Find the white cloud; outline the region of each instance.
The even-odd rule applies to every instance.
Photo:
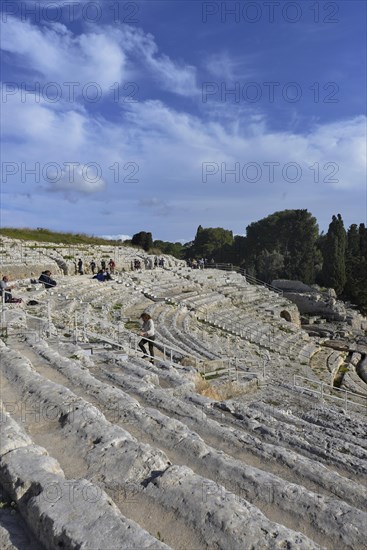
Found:
[[[74,196],[75,193],[90,194],[104,191],[106,184],[102,176],[102,170],[98,163],[89,163],[89,165],[81,165],[80,163],[76,166],[70,163],[60,170],[59,166],[50,166],[44,173],[48,185],[46,189],[52,192],[62,192],[67,196]]]
[[[101,239],[102,238],[109,240],[120,240],[122,241],[131,240],[132,236],[121,234],[117,234],[113,235],[101,235]]]
[[[80,83],[74,89],[76,93],[82,94],[84,85],[94,82],[98,84],[102,91],[106,91],[116,82],[121,82],[126,71],[126,61],[124,53],[114,37],[97,31],[75,36],[61,23],[50,24],[39,27],[26,20],[22,21],[10,16],[2,26],[2,49],[17,56],[17,63],[36,71],[35,81],[54,82],[60,86],[67,82]],[[69,85],[65,90],[72,90]]]
[[[8,17],[7,22],[2,25],[2,50],[17,56],[18,63],[37,72],[39,81],[53,82],[65,87],[64,94],[75,93],[83,94],[83,86],[95,82],[105,93],[116,83],[128,82],[134,74],[128,67],[128,56],[135,71],[143,75],[148,71],[158,87],[180,95],[188,96],[199,94],[196,82],[196,68],[183,62],[172,61],[166,54],[159,54],[153,35],[144,33],[141,29],[126,25],[118,27],[89,25],[90,31],[76,36],[61,23],[51,23],[41,26],[36,26],[26,20],[22,21],[13,17]],[[65,86],[65,81],[81,84],[73,88],[69,85]],[[93,96],[94,92],[92,88],[84,93]]]
[[[256,56],[252,55],[242,55],[235,59],[233,55],[229,55],[225,50],[220,52],[209,55],[206,61],[206,68],[215,78],[220,79],[219,85],[222,80],[230,89],[230,83],[234,81],[241,81],[242,85],[255,77],[253,69],[249,67],[254,65]]]
[[[250,121],[247,127],[225,126],[219,122],[204,121],[185,112],[179,112],[157,101],[148,101],[129,105],[122,118],[112,122],[86,112],[73,110],[63,111],[58,106],[44,103],[34,105],[20,102],[18,94],[9,97],[4,114],[4,136],[13,136],[3,153],[3,161],[33,163],[58,163],[62,168],[64,163],[77,162],[82,166],[92,162],[98,163],[102,171],[101,183],[94,185],[79,180],[74,187],[79,193],[89,193],[103,190],[102,181],[109,185],[109,196],[119,196],[125,192],[157,201],[151,211],[166,211],[167,199],[191,193],[200,195],[208,192],[209,186],[215,186],[215,192],[220,194],[224,191],[220,172],[208,177],[206,187],[202,181],[202,163],[215,163],[220,169],[223,162],[228,170],[239,162],[241,170],[246,163],[256,163],[261,166],[265,177],[270,171],[263,163],[276,162],[275,177],[288,162],[298,163],[302,170],[302,178],[293,188],[314,183],[316,168],[309,168],[319,163],[319,184],[328,189],[365,189],[365,117],[361,116],[348,120],[316,126],[305,135],[288,132],[270,132],[263,121]],[[139,169],[135,176],[139,183],[128,185],[131,171],[127,162],[135,162]],[[290,183],[276,176],[275,184],[288,190]],[[62,180],[53,189],[61,191],[69,189],[66,180]],[[331,181],[332,168],[327,163],[334,163],[337,167],[336,182]],[[114,179],[115,171],[110,167],[116,164],[120,167],[119,180]],[[260,184],[249,188],[261,192]],[[143,200],[141,207],[148,208]],[[232,181],[229,175],[226,181]]]
[[[165,54],[158,55],[158,47],[154,39],[153,35],[144,33],[141,29],[127,25],[123,25],[117,34],[121,36],[121,44],[124,50],[130,54],[135,61],[142,63],[161,88],[180,95],[186,96],[197,95],[199,92],[196,82],[196,67],[172,60]]]

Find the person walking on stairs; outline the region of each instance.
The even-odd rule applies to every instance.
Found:
[[[141,330],[139,334],[143,337],[138,344],[144,355],[144,357],[148,357],[147,351],[145,345],[148,341],[149,352],[150,358],[150,362],[154,365],[154,345],[153,341],[155,340],[155,329],[153,320],[148,313],[142,313],[140,317],[142,320],[142,325]]]

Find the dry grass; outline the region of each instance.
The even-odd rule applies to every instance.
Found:
[[[198,376],[195,386],[195,389],[197,393],[204,396],[218,401],[222,400],[221,394],[210,384],[210,382],[204,379],[200,376]]]
[[[228,381],[223,383],[214,385],[209,381],[204,379],[198,375],[195,387],[196,392],[199,394],[217,401],[221,401],[242,395],[244,392],[244,388],[239,385],[235,382]]]
[[[194,357],[190,356],[185,356],[180,360],[180,364],[183,366],[195,366],[196,364],[196,360]]]

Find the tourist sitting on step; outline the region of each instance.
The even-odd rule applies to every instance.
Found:
[[[13,298],[12,294],[12,290],[14,287],[9,286],[9,279],[7,276],[3,276],[2,280],[0,282],[0,294],[5,303],[18,303],[22,302],[22,299],[18,298]]]
[[[92,277],[93,279],[97,279],[98,281],[103,282],[105,281],[105,277],[104,272],[101,268],[97,273],[97,274]]]
[[[103,274],[105,278],[105,280],[110,281],[108,280],[113,280],[110,273],[109,273],[108,269],[104,269],[106,270],[103,270]]]
[[[141,330],[139,334],[143,337],[138,344],[143,353],[143,357],[148,357],[147,351],[144,345],[148,342],[150,361],[154,365],[154,345],[153,341],[155,340],[155,329],[153,320],[148,313],[142,313],[140,317],[142,320],[142,325]]]
[[[107,280],[113,280],[110,274],[107,269],[101,270],[103,269],[99,270],[97,274],[92,277],[94,279],[96,279],[101,282],[105,282]]]
[[[42,272],[38,280],[39,280],[40,283],[44,284],[45,288],[48,289],[56,286],[57,285],[56,281],[51,278],[51,274],[52,274],[50,270],[46,270]]]

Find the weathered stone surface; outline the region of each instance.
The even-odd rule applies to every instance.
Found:
[[[281,279],[277,279],[272,281],[271,285],[276,288],[277,288],[286,292],[291,292],[312,293],[317,293],[316,289],[300,281],[295,280]]]
[[[49,381],[42,381],[42,377],[33,372],[29,364],[10,351],[2,353],[2,360],[5,373],[9,378],[17,381],[23,392],[31,392],[29,402],[34,404],[36,414],[48,418],[58,419],[65,432],[78,437],[81,452],[85,455],[92,471],[108,477],[110,468],[115,465],[112,471],[114,476],[123,476],[125,482],[133,481],[137,483],[150,476],[152,471],[163,471],[170,463],[163,453],[158,450],[154,450],[147,445],[136,442],[127,431],[118,426],[112,425],[98,409],[82,399],[77,397],[69,390],[59,385]],[[122,451],[125,459],[119,464]],[[120,448],[120,452],[116,452],[116,448]]]
[[[218,544],[219,548],[230,548],[236,550],[263,548],[273,549],[280,548],[285,544],[288,549],[315,548],[320,548],[300,533],[291,533],[279,525],[270,523],[258,510],[243,499],[227,491],[223,487],[212,481],[195,475],[189,468],[173,466],[162,475],[153,480],[147,487],[146,492],[154,498],[162,498],[167,507],[181,513],[185,510],[188,520],[193,527],[203,533],[209,547]]]
[[[24,447],[30,445],[32,441],[30,437],[21,430],[16,422],[13,421],[10,416],[3,406],[1,406],[0,411],[0,458],[7,453],[11,451],[20,447]]]
[[[136,481],[145,477],[149,488],[149,479],[155,479],[163,475],[162,465],[166,467],[167,463],[157,463],[157,459],[161,460],[162,453],[156,451],[152,454],[144,456],[143,462],[135,450],[144,454],[144,449],[149,447],[141,444],[134,447],[133,456],[130,447],[135,444],[127,439],[121,447],[120,452],[115,453],[116,447],[120,444],[118,440],[111,443],[111,436],[106,436],[108,446],[104,440],[97,440],[95,445],[87,455],[87,459],[94,474],[102,474],[102,478],[107,487],[114,487],[122,478],[124,483]],[[21,360],[17,359],[14,353],[3,351],[3,361],[8,378],[13,378],[15,372],[18,383],[31,389],[45,404],[48,400],[62,410],[66,393],[71,393],[48,381],[36,388],[35,380],[40,376],[32,373],[30,367],[25,365]],[[74,398],[73,402],[74,406],[72,416],[68,412],[67,417],[63,417],[63,423],[69,426],[88,443],[88,430],[89,422],[85,420],[79,408],[81,401]],[[305,547],[318,547],[300,535],[294,535],[292,531],[284,528],[279,528],[289,540],[298,539],[305,541]],[[170,491],[167,486],[164,492],[160,492],[158,500],[162,506],[166,506],[167,500],[171,501]],[[181,510],[182,517],[191,524],[193,517],[197,514],[190,510]],[[218,502],[210,500],[207,505],[213,517],[217,515]],[[200,491],[202,486],[202,479],[195,475],[196,494]],[[263,521],[270,530],[272,524],[253,507],[252,508],[263,517]],[[104,418],[100,416],[99,423],[106,424]],[[192,507],[196,508],[201,504],[192,502]],[[92,417],[94,421],[94,408],[91,408]],[[184,497],[185,490],[183,486],[182,491]],[[123,430],[116,428],[117,433]],[[51,399],[45,396],[51,394]],[[207,534],[205,529],[201,534]],[[20,453],[21,449],[13,452]],[[236,537],[233,542],[238,543]],[[94,422],[94,431],[97,426]],[[151,472],[148,478],[147,471]]]
[[[343,522],[339,522],[340,513],[348,514],[352,523],[352,517],[356,525],[364,525],[367,515],[344,504],[308,491],[300,485],[285,482],[276,476],[244,465],[207,445],[196,434],[191,432],[180,422],[174,421],[150,408],[146,409],[138,408],[131,403],[131,398],[123,399],[120,390],[110,388],[97,380],[76,365],[70,366],[71,361],[58,359],[59,368],[66,369],[70,378],[78,381],[78,384],[92,389],[100,401],[108,400],[111,405],[116,405],[116,413],[122,418],[129,418],[130,422],[136,422],[148,433],[159,433],[159,439],[168,447],[180,446],[182,456],[194,457],[204,459],[212,479],[229,484],[235,479],[237,488],[244,497],[261,502],[270,503],[278,502],[278,507],[287,513],[298,518],[309,518],[309,522],[320,532],[324,532],[337,543],[342,539],[346,543],[352,538],[351,531],[343,532]],[[329,473],[327,469],[316,464],[308,465],[307,459],[299,457],[292,467],[314,479],[324,479],[330,490],[336,483],[344,498],[354,503],[366,501],[367,493],[350,481]],[[149,395],[149,401],[153,403],[158,399],[170,403],[171,411],[182,412],[184,408],[178,399],[162,395],[162,391],[156,388],[148,381],[137,380],[135,385],[133,377],[122,374],[110,373],[106,368],[106,375],[126,385],[127,380],[129,389],[144,396]],[[56,355],[43,344],[34,345],[42,355],[52,358]],[[227,407],[238,418],[240,414],[240,404],[228,402]],[[107,466],[106,471],[115,471],[115,458],[109,453],[106,462]],[[222,438],[226,436],[225,429],[217,425],[218,437]],[[289,452],[283,454],[282,460],[286,459],[290,465],[292,456]],[[265,413],[261,409],[257,411],[258,418],[262,413],[265,425],[267,423]],[[200,421],[208,422],[204,415],[199,414]],[[353,540],[357,545],[360,539],[358,534]],[[194,417],[192,406],[189,414]],[[53,364],[58,363],[54,357]],[[359,535],[363,536],[363,529]]]
[[[0,466],[0,483],[15,502],[30,528],[46,549],[55,550],[61,547],[73,549],[82,548],[93,550],[103,550],[119,548],[148,548],[163,549],[168,547],[155,539],[133,522],[123,517],[111,500],[102,489],[86,480],[66,480],[57,461],[48,455],[46,450],[31,443],[2,455]],[[16,441],[19,438],[20,427],[16,428],[13,421],[6,416],[4,422],[11,425]],[[10,430],[7,431],[10,439]]]

